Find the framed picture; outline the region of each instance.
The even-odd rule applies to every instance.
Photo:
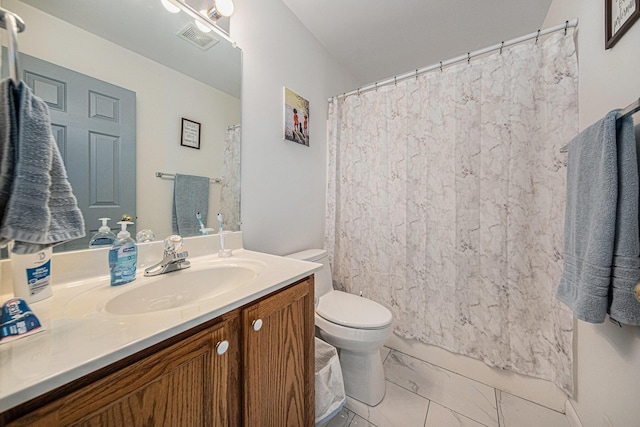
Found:
[[[182,118],[181,143],[182,146],[190,147],[191,148],[200,149],[200,134],[201,124],[197,122],[184,118]]]
[[[309,133],[308,129],[309,117],[309,101],[289,89],[285,87],[284,90],[284,139],[304,145],[309,147]]]
[[[605,0],[605,49],[609,49],[613,47],[637,20],[640,16],[640,0]]]

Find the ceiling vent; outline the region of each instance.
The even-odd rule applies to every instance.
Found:
[[[191,43],[199,48],[204,51],[210,48],[221,41],[210,33],[205,33],[201,31],[192,23],[190,23],[177,33],[179,37]]]

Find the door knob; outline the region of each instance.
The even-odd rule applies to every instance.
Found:
[[[228,343],[227,339],[216,344],[215,348],[218,355],[223,355],[228,350],[229,346],[229,341]]]
[[[258,331],[262,328],[263,322],[261,319],[257,319],[253,321],[252,324],[254,331]]]

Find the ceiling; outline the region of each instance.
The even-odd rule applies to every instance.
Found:
[[[552,0],[321,0],[282,0],[326,49],[363,85],[397,75],[538,30],[545,18]]]
[[[552,0],[282,0],[319,41],[356,79],[361,86],[413,70],[537,30],[541,27]],[[239,61],[233,61],[230,69],[218,58],[240,54],[223,40],[206,54],[190,55],[194,50],[176,37],[175,33],[189,18],[167,13],[157,0],[55,0],[21,0],[117,43],[209,84],[235,96],[239,94]],[[190,58],[201,57],[212,62],[195,65]],[[198,10],[204,0],[186,0]]]

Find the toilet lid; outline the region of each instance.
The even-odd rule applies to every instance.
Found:
[[[387,308],[376,302],[362,297],[340,291],[332,291],[320,297],[318,305],[316,308],[316,313],[328,321],[344,326],[362,329],[375,329],[382,328],[389,325],[392,320],[392,314]]]

